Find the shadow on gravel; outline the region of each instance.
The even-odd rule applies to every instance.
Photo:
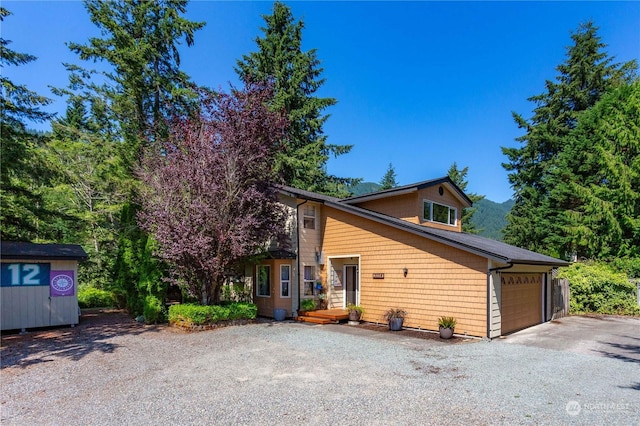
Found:
[[[108,311],[83,314],[80,319],[80,324],[75,327],[53,328],[42,329],[24,334],[16,334],[2,335],[0,351],[0,368],[15,367],[25,368],[31,365],[53,361],[57,358],[67,358],[73,360],[78,360],[93,352],[112,353],[120,346],[108,341],[114,337],[124,335],[136,335],[161,329],[161,327],[150,327],[139,324],[130,318],[123,311]]]
[[[609,358],[616,359],[627,362],[640,363],[640,339],[632,336],[619,336],[623,338],[637,341],[639,343],[624,344],[626,343],[602,342],[598,342],[609,346],[612,350],[598,350],[596,351]]]
[[[626,389],[631,389],[635,390],[640,391],[640,382],[638,382],[629,386],[618,386],[619,388]]]

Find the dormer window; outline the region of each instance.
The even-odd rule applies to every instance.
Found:
[[[424,200],[423,220],[433,222],[440,223],[453,226],[456,226],[457,214],[457,210],[456,208],[444,205],[427,200]]]
[[[315,229],[315,223],[316,211],[315,206],[310,205],[306,205],[304,206],[303,215],[303,227],[306,229]]]

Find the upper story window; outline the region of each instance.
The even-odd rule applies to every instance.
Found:
[[[304,206],[303,215],[303,227],[306,229],[315,229],[316,210],[315,206],[310,205],[306,205]]]
[[[424,204],[423,219],[426,221],[441,223],[454,226],[456,225],[457,215],[457,209],[455,208],[433,202],[425,199]]]

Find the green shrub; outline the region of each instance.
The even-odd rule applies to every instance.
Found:
[[[209,306],[190,304],[184,304],[172,305],[169,309],[169,323],[181,323],[185,325],[202,325],[211,324],[222,321],[244,319],[255,319],[257,315],[257,306],[249,303],[239,302],[230,304],[223,306],[219,305]]]
[[[616,259],[612,262],[612,266],[616,269],[627,274],[630,279],[640,279],[640,258],[619,258],[621,259]]]
[[[304,311],[312,311],[316,309],[316,303],[314,299],[305,299],[301,301],[301,309]]]
[[[85,286],[79,286],[78,291],[78,303],[81,308],[89,308],[112,307],[114,306],[115,302],[113,295],[111,292],[84,285]]]
[[[560,271],[560,278],[568,278],[570,285],[570,313],[593,313],[627,315],[640,315],[640,309],[637,305],[636,285],[630,283],[627,274],[618,271],[610,265],[605,263],[592,262],[587,263],[576,263]]]
[[[147,323],[154,323],[163,322],[165,318],[165,309],[161,300],[156,297],[152,295],[148,295],[150,296],[146,296],[143,311],[143,315]]]

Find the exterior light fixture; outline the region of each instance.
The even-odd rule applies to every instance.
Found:
[[[404,266],[403,271],[404,277],[407,277],[408,271],[409,270],[405,267]]]

